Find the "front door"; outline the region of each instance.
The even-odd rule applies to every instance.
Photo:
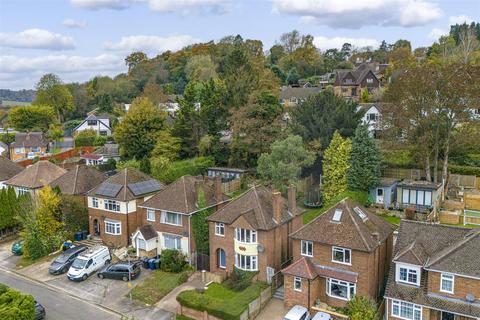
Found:
[[[100,236],[100,225],[98,219],[94,219],[93,223],[94,227],[94,235],[96,236]]]
[[[441,320],[455,320],[455,315],[452,313],[446,312],[442,312],[442,315]]]
[[[385,203],[384,202],[384,189],[382,188],[377,188],[376,203],[381,204]]]

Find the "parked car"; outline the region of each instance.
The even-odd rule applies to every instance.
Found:
[[[299,305],[296,305],[290,309],[288,313],[284,316],[283,320],[310,320],[310,314],[307,308],[304,307]]]
[[[81,281],[85,280],[92,274],[99,270],[106,265],[111,261],[111,256],[108,247],[104,246],[95,246],[83,252],[79,255],[77,257],[71,265],[67,274],[68,279],[75,281]]]
[[[317,312],[313,318],[310,319],[313,320],[330,320],[332,319],[330,315],[326,313],[322,312]]]
[[[15,255],[23,255],[23,248],[24,242],[23,240],[19,240],[14,243],[13,244],[11,248],[12,253]]]
[[[102,279],[105,278],[116,279],[125,281],[129,281],[129,273],[130,275],[130,279],[133,280],[139,276],[141,272],[141,263],[125,262],[119,262],[106,267],[98,273],[98,277]]]
[[[35,320],[40,320],[45,319],[46,315],[46,313],[45,309],[41,304],[36,301],[35,302]]]
[[[49,268],[49,273],[55,275],[66,273],[78,255],[87,250],[87,247],[83,245],[73,246],[69,249],[65,251],[53,261]]]

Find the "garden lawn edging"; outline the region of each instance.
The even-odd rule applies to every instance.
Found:
[[[131,292],[133,299],[140,301],[148,305],[152,305],[158,302],[175,288],[188,280],[189,275],[189,271],[185,271],[178,273],[172,273],[159,270],[154,270],[151,275],[140,284],[133,288]]]

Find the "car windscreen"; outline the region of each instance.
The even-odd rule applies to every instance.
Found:
[[[64,263],[68,260],[69,256],[67,255],[61,254],[63,255],[58,256],[55,260],[55,262],[60,263]]]
[[[83,269],[86,264],[88,260],[80,259],[77,258],[72,265],[72,267],[79,269]]]

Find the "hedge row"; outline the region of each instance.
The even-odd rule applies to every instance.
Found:
[[[470,175],[474,175],[478,177],[480,177],[480,167],[467,166],[455,165],[449,165],[449,172],[452,174]]]

